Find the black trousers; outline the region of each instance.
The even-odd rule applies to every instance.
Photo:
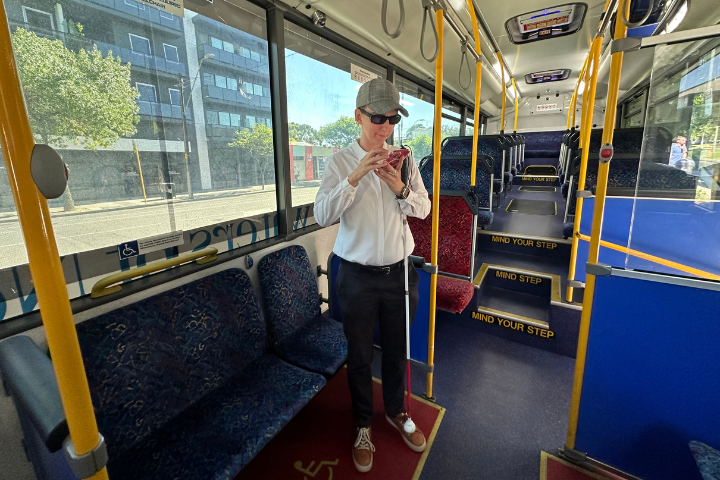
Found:
[[[344,329],[348,342],[348,377],[354,415],[359,428],[370,427],[373,419],[373,383],[371,369],[373,354],[373,340],[376,323],[379,322],[382,348],[382,381],[385,412],[392,417],[405,411],[404,404],[406,352],[405,329],[405,305],[404,270],[400,268],[387,274],[367,272],[353,265],[342,263],[337,280],[337,288]],[[419,275],[409,261],[410,318],[412,323],[418,303],[418,287]]]

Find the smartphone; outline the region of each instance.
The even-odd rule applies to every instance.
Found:
[[[397,149],[389,152],[388,163],[394,168],[396,168],[400,161],[407,157],[409,155],[410,151],[406,149]]]

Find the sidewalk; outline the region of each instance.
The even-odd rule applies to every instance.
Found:
[[[155,192],[147,198],[147,203],[141,198],[137,198],[87,204],[76,204],[75,209],[66,213],[62,206],[49,208],[52,217],[61,217],[101,212],[107,212],[165,205],[168,201],[176,205],[182,203],[216,199],[221,198],[275,192],[275,184],[266,184],[265,189],[259,186],[226,190],[193,192],[193,200],[189,199],[187,193],[178,194],[175,198],[168,200],[161,198],[159,193]],[[13,222],[17,221],[17,211],[0,212],[0,223]],[[312,188],[320,186],[321,180],[299,182],[301,183],[291,185],[293,189]]]

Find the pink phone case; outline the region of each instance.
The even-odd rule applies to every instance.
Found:
[[[406,149],[397,149],[389,153],[388,162],[393,168],[397,167],[398,163],[409,155],[410,151]]]

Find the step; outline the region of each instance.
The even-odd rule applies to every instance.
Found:
[[[576,348],[580,317],[580,307],[561,302],[561,285],[560,276],[524,269],[485,263],[481,267],[474,281],[477,290],[476,307],[469,312],[471,318],[480,322],[479,327],[488,333],[570,357],[574,356]]]
[[[572,241],[559,238],[552,238],[512,234],[478,229],[476,237],[476,247],[478,252],[490,250],[513,254],[518,254],[569,261],[572,245]]]
[[[560,177],[557,175],[532,175],[518,174],[513,177],[513,185],[522,186],[539,186],[543,185],[550,186],[556,186],[556,187],[560,185]]]

